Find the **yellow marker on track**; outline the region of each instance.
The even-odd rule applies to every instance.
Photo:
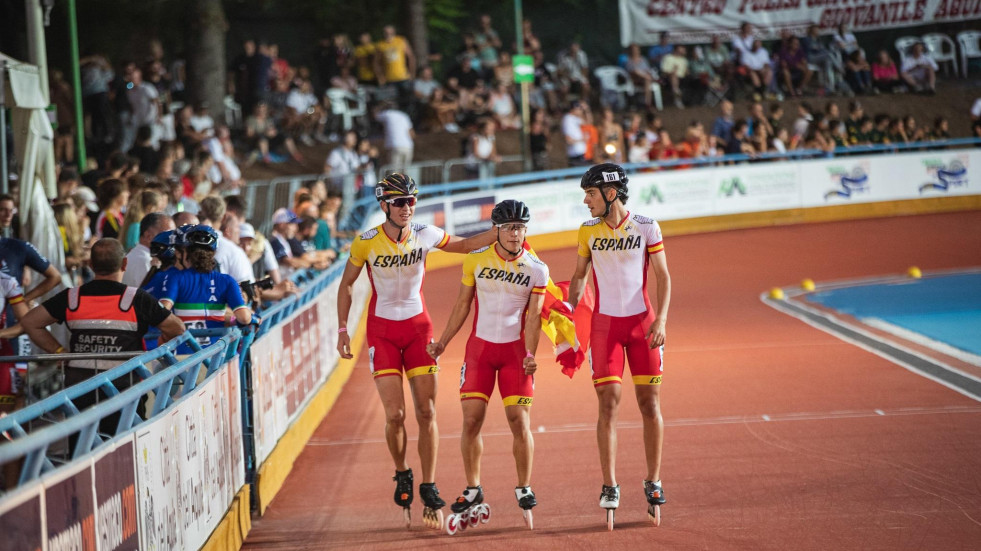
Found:
[[[771,299],[782,300],[786,297],[782,289],[778,287],[775,287],[770,290],[769,295]]]
[[[804,278],[801,283],[801,288],[806,291],[810,292],[815,290],[815,284],[813,280],[809,278]]]
[[[922,278],[922,273],[920,269],[916,266],[911,266],[907,271],[907,275],[912,278],[917,279]]]

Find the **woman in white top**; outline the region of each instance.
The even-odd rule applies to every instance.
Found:
[[[502,158],[497,154],[496,143],[495,124],[494,120],[486,119],[480,125],[479,130],[470,137],[468,156],[469,162],[466,166],[467,172],[472,176],[481,175],[481,166],[487,167],[485,176],[493,176],[494,166]]]
[[[853,33],[847,30],[847,27],[844,23],[839,25],[837,31],[833,36],[834,43],[841,51],[846,57],[860,48],[857,39]]]

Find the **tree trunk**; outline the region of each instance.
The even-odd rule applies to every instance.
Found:
[[[428,34],[425,12],[425,0],[407,0],[408,5],[409,31],[411,44],[416,60],[417,69],[429,65]],[[417,75],[411,75],[412,79]]]
[[[190,0],[185,3],[188,26],[186,35],[187,77],[187,98],[190,103],[207,102],[211,115],[219,124],[223,122],[224,107],[223,103],[226,92],[226,71],[225,40],[227,25],[221,0]]]

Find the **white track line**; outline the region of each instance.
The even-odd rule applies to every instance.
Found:
[[[981,367],[981,356],[976,355],[947,344],[943,342],[935,340],[921,334],[890,323],[878,318],[870,318],[861,318],[862,323],[885,332],[914,343],[931,349],[969,364]]]
[[[693,427],[784,422],[811,421],[829,421],[847,419],[925,415],[981,414],[981,406],[952,406],[948,407],[882,409],[789,413],[681,419],[665,421],[665,427]],[[324,439],[311,439],[307,445],[312,446],[344,446],[385,443],[384,437],[355,439],[330,440]],[[544,434],[553,433],[595,432],[595,424],[569,424],[546,428]],[[642,429],[642,422],[622,422],[617,425],[618,429],[627,430]],[[511,431],[483,431],[482,436],[492,437],[497,436],[511,436]],[[441,434],[439,439],[459,439],[460,435],[450,434]],[[410,436],[408,440],[417,440],[417,436]]]

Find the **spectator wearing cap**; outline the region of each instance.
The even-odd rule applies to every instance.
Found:
[[[71,333],[67,352],[75,354],[95,354],[111,352],[140,352],[145,349],[143,339],[150,326],[160,329],[163,343],[183,333],[184,327],[180,320],[159,304],[155,298],[143,290],[127,286],[121,282],[126,264],[122,244],[115,239],[105,238],[96,242],[91,249],[91,266],[95,274],[94,280],[79,287],[64,290],[30,311],[21,322],[24,329],[34,343],[47,353],[57,354],[66,352],[66,348],[48,331],[47,326],[57,323],[65,323]],[[121,361],[76,360],[69,361],[65,374],[64,386],[73,386],[95,375],[118,365]],[[101,388],[74,399],[73,403],[81,410],[109,397]],[[104,418],[100,423],[100,431],[112,434],[117,428],[119,412]],[[128,388],[135,382],[130,374],[112,382],[119,391]],[[143,400],[137,412],[142,416]]]
[[[296,253],[290,241],[296,239],[300,220],[292,211],[282,208],[274,213],[272,221],[273,229],[270,239],[270,243],[274,255],[280,267],[281,273],[286,277],[290,276],[296,270],[312,267],[313,262]]]
[[[214,258],[218,265],[218,270],[231,276],[238,283],[255,281],[249,260],[237,243],[230,240],[217,232],[217,247]],[[213,228],[220,227],[226,213],[226,206],[223,199],[215,196],[209,196],[202,199],[198,215],[201,225]]]
[[[160,212],[154,212],[144,216],[139,225],[139,241],[126,256],[126,266],[122,281],[125,285],[137,287],[141,286],[153,260],[150,249],[151,243],[156,236],[162,232],[175,229],[173,219]]]

